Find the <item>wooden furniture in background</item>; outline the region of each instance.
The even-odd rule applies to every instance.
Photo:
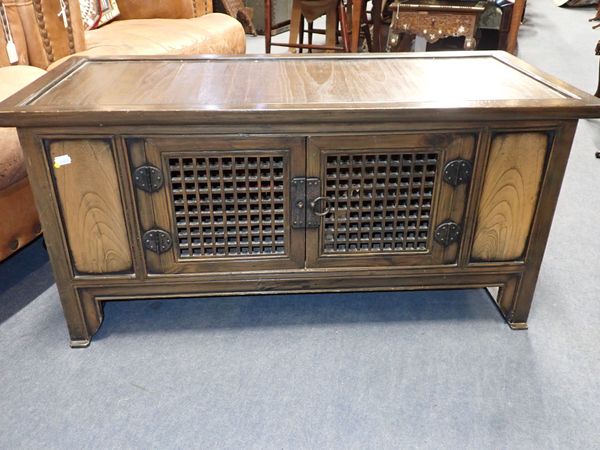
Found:
[[[474,50],[476,46],[476,35],[479,18],[485,7],[485,2],[476,0],[470,2],[462,1],[458,2],[445,0],[421,0],[417,2],[403,2],[397,1],[391,4],[390,8],[393,12],[386,48],[388,52],[399,43],[399,35],[405,34],[423,37],[428,43],[434,43],[441,39],[449,37],[465,37],[464,50]]]
[[[514,4],[508,5],[505,3],[496,4],[502,11],[502,19],[499,31],[499,39],[497,49],[507,51],[515,55],[517,47],[517,38],[525,8],[526,0],[515,0]],[[387,7],[388,2],[381,0],[373,0],[373,6],[371,15],[373,27],[373,47],[374,51],[378,52],[384,51],[385,47],[384,43],[386,36],[386,23],[384,23],[383,16],[386,11],[382,11]],[[466,2],[460,1],[448,1],[446,4],[460,6]],[[429,0],[425,0],[425,3],[436,3]],[[416,0],[410,3],[421,4]]]
[[[514,5],[511,18],[511,23],[509,29],[507,40],[506,51],[512,54],[516,54],[517,49],[518,37],[518,33],[522,22],[524,17],[526,2],[526,0],[514,0]]]
[[[292,14],[291,18],[289,38],[287,46],[294,49],[323,50],[348,52],[350,48],[346,11],[343,0],[293,0],[292,5]],[[324,15],[326,19],[326,26],[325,30],[326,40],[325,45],[313,44],[312,39],[313,32],[312,25],[315,20]],[[305,19],[309,25],[309,43],[303,43],[304,25]],[[338,27],[339,22],[341,34],[341,46],[337,45]],[[284,45],[271,43],[271,45]]]
[[[304,57],[138,58],[72,59],[0,105],[0,126],[17,126],[73,346],[86,346],[102,322],[102,303],[108,300],[286,292],[323,292],[500,287],[496,303],[511,328],[524,329],[578,117],[600,117],[600,100],[542,73],[504,52],[441,52],[430,55],[308,55]]]
[[[325,33],[327,36],[325,45],[313,45],[312,40],[313,29],[312,22],[313,16],[309,15],[308,26],[308,43],[304,43],[304,16],[302,12],[302,3],[309,4],[311,0],[294,0],[292,6],[292,16],[290,20],[290,35],[288,43],[273,43],[272,38],[273,25],[272,20],[272,0],[265,0],[265,10],[264,14],[265,20],[265,52],[269,55],[272,46],[281,46],[296,49],[341,51],[354,53],[358,52],[361,29],[365,23],[363,19],[366,14],[364,10],[364,0],[355,0],[349,1],[347,6],[340,0],[336,1],[335,10],[337,17],[334,24],[333,14],[334,10],[332,2],[313,2],[317,4],[332,3],[328,8],[322,8],[324,12],[329,11]],[[341,30],[341,46],[336,45],[339,19]],[[348,16],[350,17],[350,25],[346,24]]]

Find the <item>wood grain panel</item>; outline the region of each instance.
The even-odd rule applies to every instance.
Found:
[[[49,146],[50,163],[53,165],[56,157],[68,155],[71,162],[52,169],[69,246],[74,265],[78,272],[88,274],[121,273],[132,269],[132,259],[120,197],[116,170],[110,143],[105,140],[72,140],[50,141]]]
[[[548,134],[543,132],[529,132],[525,133],[498,134],[493,138],[478,212],[476,229],[471,258],[476,261],[506,261],[522,259],[537,204],[548,143]]]
[[[427,56],[416,58],[387,58],[370,56],[363,58],[250,58],[202,60],[152,60],[90,61],[29,104],[43,106],[61,105],[65,108],[97,109],[112,108],[116,110],[176,106],[184,110],[223,110],[245,108],[267,109],[276,108],[290,109],[319,108],[354,108],[367,105],[394,105],[398,107],[412,103],[437,103],[462,105],[467,101],[485,102],[494,101],[556,100],[565,99],[565,95],[491,56],[434,58]],[[490,88],[489,79],[494,78],[494,87]]]

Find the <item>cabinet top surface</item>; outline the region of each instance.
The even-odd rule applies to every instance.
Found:
[[[394,55],[306,56],[183,58],[164,57],[72,59],[0,105],[0,125],[28,126],[41,125],[44,118],[61,125],[104,123],[120,124],[151,123],[177,124],[177,114],[188,123],[209,123],[229,118],[233,120],[241,114],[248,120],[297,120],[302,112],[303,121],[340,120],[361,114],[364,120],[379,120],[387,114],[397,118],[441,120],[464,120],[480,116],[488,111],[493,119],[504,114],[507,119],[514,119],[516,109],[526,116],[567,118],[600,116],[600,102],[595,98],[541,72],[504,52],[437,53]]]

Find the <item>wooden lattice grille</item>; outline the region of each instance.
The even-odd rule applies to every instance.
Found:
[[[177,242],[180,258],[211,257],[226,257],[286,254],[285,222],[286,224],[284,156],[232,157],[208,156],[204,157],[174,157],[168,159],[172,196],[177,232]]]
[[[325,194],[332,212],[324,217],[322,232],[323,252],[328,253],[369,252],[415,252],[427,250],[430,238],[432,205],[438,169],[438,153],[410,153],[347,154],[331,154],[326,157],[325,180]]]

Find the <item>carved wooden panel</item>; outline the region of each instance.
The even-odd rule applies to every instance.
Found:
[[[480,203],[472,252],[472,259],[478,261],[506,261],[522,259],[523,257],[539,194],[549,140],[549,135],[544,132],[528,132],[524,133],[497,134],[492,141]]]
[[[119,189],[119,185],[110,141],[97,139],[83,140],[50,140],[47,144],[54,181],[59,199],[60,207],[74,266],[79,273],[86,274],[117,273],[132,270],[132,260]]]
[[[441,39],[453,36],[456,37],[463,36],[467,38],[473,38],[476,30],[477,14],[469,13],[455,14],[428,13],[421,11],[403,11],[398,14],[394,14],[392,25],[393,30],[402,33],[408,33],[417,35],[423,37],[430,43],[434,43]]]

